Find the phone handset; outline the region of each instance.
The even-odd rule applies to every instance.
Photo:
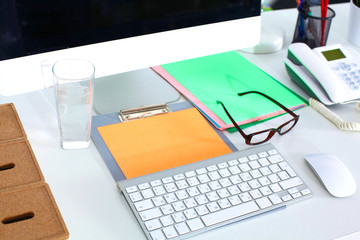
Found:
[[[302,43],[294,43],[289,46],[288,57],[294,64],[304,66],[309,72],[318,82],[321,86],[330,100],[334,103],[339,103],[343,102],[346,95],[344,88],[339,82],[338,77],[333,73],[332,69],[321,60],[306,44]]]

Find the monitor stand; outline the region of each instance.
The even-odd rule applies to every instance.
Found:
[[[179,100],[180,95],[173,87],[157,74],[149,68],[134,71],[112,75],[95,79],[94,94],[94,109],[96,114],[105,114],[119,112],[120,110],[144,106],[161,104],[173,102]]]

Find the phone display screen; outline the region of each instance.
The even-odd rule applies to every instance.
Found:
[[[331,61],[341,59],[346,58],[346,57],[343,52],[339,49],[331,49],[333,50],[329,50],[322,52],[323,56],[325,57],[327,61]]]

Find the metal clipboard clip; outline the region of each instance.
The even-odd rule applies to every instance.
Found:
[[[158,104],[160,105],[143,106],[141,107],[128,109],[120,110],[119,117],[121,121],[127,121],[139,119],[143,118],[171,112],[171,111],[167,104]]]

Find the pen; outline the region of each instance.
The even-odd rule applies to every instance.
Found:
[[[321,24],[321,46],[325,46],[325,42],[326,20],[328,8],[328,0],[321,0],[321,19],[322,17]]]

